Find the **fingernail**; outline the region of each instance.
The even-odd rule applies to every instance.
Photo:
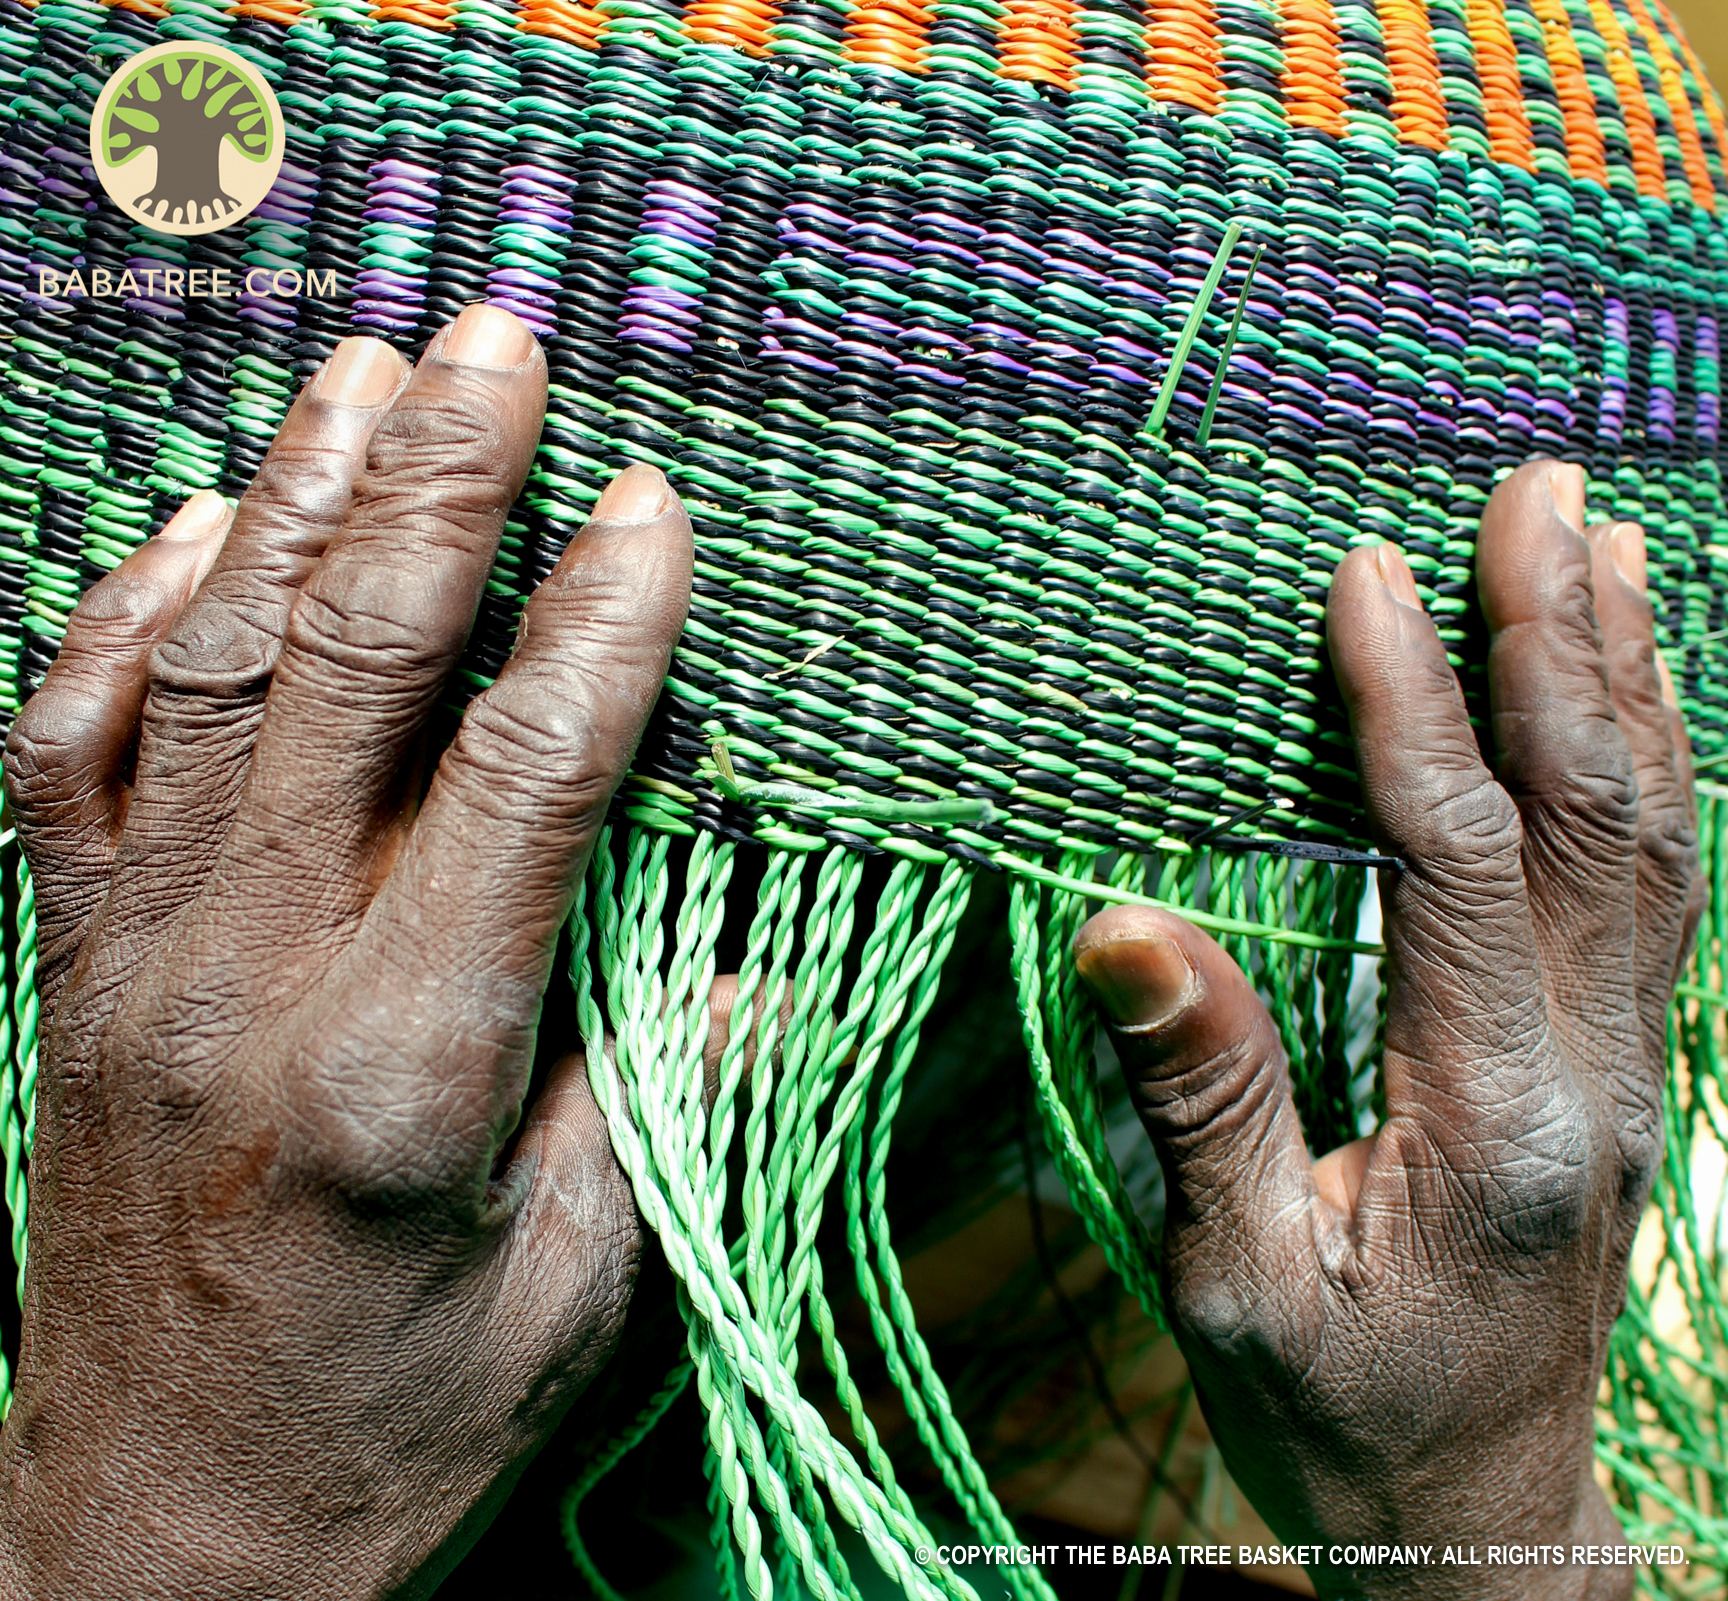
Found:
[[[1581,532],[1585,524],[1586,481],[1583,469],[1575,464],[1560,464],[1556,463],[1550,474],[1550,488],[1556,511],[1572,528]]]
[[[1119,1028],[1146,1030],[1165,1024],[1186,1008],[1195,993],[1197,978],[1177,943],[1156,935],[1112,940],[1082,949],[1077,958],[1079,971],[1107,1016]]]
[[[1376,560],[1381,579],[1397,601],[1409,607],[1420,609],[1421,603],[1411,571],[1398,549],[1391,544],[1383,543],[1376,548]]]
[[[228,515],[228,504],[220,494],[211,490],[201,490],[193,495],[155,536],[163,542],[188,543],[204,539],[220,527]]]
[[[1679,710],[1677,690],[1669,664],[1659,649],[1654,656],[1663,700],[1669,707]]]
[[[1619,523],[1610,531],[1609,548],[1615,566],[1623,579],[1632,587],[1641,593],[1648,592],[1647,552],[1644,531],[1637,523]]]
[[[671,497],[671,486],[661,471],[649,464],[637,462],[618,474],[607,486],[596,503],[591,514],[592,520],[626,523],[641,523],[653,520],[665,509]]]
[[[490,305],[476,304],[465,308],[452,325],[441,352],[443,360],[455,364],[482,368],[513,369],[529,357],[534,345],[533,335],[523,322],[509,312]]]
[[[401,358],[384,341],[364,336],[352,336],[341,341],[319,375],[315,389],[317,398],[330,403],[361,408],[377,407],[392,394],[400,382],[403,370]]]

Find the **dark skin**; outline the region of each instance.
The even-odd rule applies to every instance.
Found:
[[[1666,1010],[1702,904],[1688,746],[1670,682],[1654,653],[1641,532],[1628,524],[1583,531],[1583,482],[1578,470],[1537,462],[1503,482],[1487,508],[1478,548],[1478,587],[1489,629],[1494,771],[1484,765],[1456,683],[1402,558],[1389,547],[1353,550],[1332,580],[1328,645],[1352,724],[1370,824],[1379,846],[1405,865],[1380,877],[1392,982],[1385,1042],[1386,1120],[1376,1134],[1313,1162],[1305,1147],[1276,1030],[1242,972],[1199,930],[1155,910],[1112,909],[1082,928],[1076,960],[1104,1010],[1169,1186],[1164,1265],[1177,1335],[1226,1463],[1275,1532],[1298,1543],[1448,1544],[1624,1544],[1591,1470],[1592,1415],[1634,1236],[1661,1156]],[[1608,1598],[1632,1594],[1629,1568],[1386,1569],[1356,1574],[1323,1565],[1312,1572],[1322,1596]]]
[[[415,816],[413,778],[424,726],[468,634],[506,512],[520,489],[544,415],[545,360],[507,313],[472,310],[410,373],[386,347],[356,341],[337,371],[302,395],[226,536],[153,541],[82,603],[55,670],[19,718],[7,750],[8,793],[40,882],[44,1074],[31,1179],[36,1218],[16,1404],[0,1445],[7,1588],[34,1597],[428,1594],[479,1531],[613,1346],[634,1276],[639,1224],[578,1062],[566,1061],[524,1115],[541,996],[578,876],[661,683],[687,607],[692,558],[689,520],[651,468],[622,475],[532,602],[510,666],[469,709]],[[510,1161],[494,1176],[500,1148],[525,1115]]]
[[[15,1407],[0,1438],[0,1597],[426,1596],[472,1542],[615,1343],[635,1271],[640,1225],[576,1058],[527,1099],[542,994],[576,884],[659,689],[689,601],[691,526],[662,476],[642,466],[619,476],[533,601],[510,664],[469,710],[417,806],[426,722],[468,635],[504,518],[526,474],[546,403],[543,359],[506,313],[472,307],[411,372],[376,340],[348,340],[297,403],[237,515],[203,496],[81,602],[58,661],[7,743],[6,787],[36,879],[44,1011],[28,1292]],[[1273,1031],[1247,982],[1210,941],[1177,918],[1119,908],[1086,925],[1076,955],[1108,1016],[1170,1183],[1167,1265],[1177,1330],[1228,1464],[1286,1540],[1618,1540],[1589,1472],[1590,1408],[1630,1243],[1660,1146],[1661,1029],[1697,888],[1684,737],[1653,666],[1648,606],[1612,565],[1610,533],[1578,534],[1582,491],[1533,466],[1498,492],[1482,534],[1483,599],[1493,626],[1497,786],[1482,768],[1449,671],[1397,554],[1355,551],[1334,581],[1328,626],[1377,836],[1408,865],[1382,885],[1397,976],[1387,1050],[1388,1123],[1374,1139],[1310,1163]],[[1628,1578],[1477,1570],[1465,1595],[1619,1595]],[[1316,1574],[1324,1595],[1451,1595],[1437,1568],[1416,1576]]]

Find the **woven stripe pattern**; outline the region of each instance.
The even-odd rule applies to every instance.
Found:
[[[969,1601],[962,1578],[917,1556],[933,1527],[871,1422],[823,1275],[855,1281],[886,1372],[951,1507],[983,1542],[1014,1535],[914,1318],[890,1235],[885,1186],[893,1119],[979,868],[1008,866],[1012,961],[1042,1141],[1088,1235],[1157,1326],[1155,1232],[1111,1154],[1090,1010],[1067,955],[1083,917],[1112,901],[1174,905],[1219,937],[1269,1001],[1317,1153],[1371,1125],[1379,1040],[1348,1048],[1367,864],[1347,735],[1321,651],[1326,584],[1353,542],[1397,539],[1473,697],[1484,652],[1470,586],[1474,531],[1496,477],[1538,452],[1585,467],[1591,514],[1644,523],[1658,627],[1706,773],[1728,745],[1728,533],[1722,496],[1720,326],[1728,301],[1728,126],[1661,0],[495,0],[0,2],[0,720],[39,682],[79,596],[200,487],[243,491],[301,382],[348,332],[373,331],[414,352],[468,302],[506,304],[536,328],[551,368],[549,418],[526,493],[508,522],[462,677],[470,689],[500,669],[521,607],[618,466],[653,461],[677,484],[697,524],[696,598],[669,687],[572,922],[572,991],[615,1150],[678,1281],[686,1354],[568,1493],[566,1537],[601,1601],[613,1595],[581,1542],[582,1498],[688,1389],[702,1412],[720,1594],[858,1597],[836,1528],[847,1525],[907,1595]],[[1728,793],[1704,782],[1712,903],[1675,1017],[1666,1165],[1651,1215],[1658,1267],[1632,1284],[1596,1442],[1629,1534],[1689,1541],[1700,1586],[1723,1579],[1728,1319],[1691,1179],[1722,1140],[1719,1020],[1728,938]],[[164,39],[221,42],[267,75],[286,114],[289,151],[270,199],[240,225],[188,240],[136,227],[101,194],[87,159],[90,109],[116,65]],[[0,1134],[14,1258],[22,1280],[38,1030],[32,886],[13,844],[0,874]],[[701,1043],[717,942],[727,917],[749,924],[717,1102],[705,1105]],[[741,841],[767,847],[753,908],[727,890]],[[1050,1601],[1039,1572],[1001,1569],[1012,1601]],[[847,1443],[804,1395],[809,1382],[847,1415]],[[894,854],[871,908],[863,854]],[[107,296],[44,293],[71,272]],[[817,1250],[826,1214],[845,1253]]]
[[[823,840],[987,861],[1206,833],[1361,847],[1348,743],[1320,651],[1324,589],[1340,553],[1363,538],[1398,538],[1462,668],[1473,664],[1472,532],[1496,475],[1540,451],[1586,466],[1592,513],[1645,524],[1660,626],[1701,751],[1716,752],[1724,715],[1719,309],[1725,293],[1723,113],[1659,0],[956,0],[689,0],[384,3],[137,6],[0,0],[0,292],[11,327],[0,439],[0,614],[9,642],[0,695],[9,706],[39,677],[77,595],[195,487],[243,488],[300,379],[354,328],[416,346],[471,299],[510,305],[544,336],[552,409],[530,488],[506,535],[468,667],[481,680],[500,665],[522,596],[548,569],[610,470],[633,458],[665,467],[697,517],[698,593],[668,702],[628,796],[633,819],[812,848]],[[269,75],[289,120],[289,155],[269,202],[242,225],[188,241],[135,228],[98,191],[84,150],[90,106],[109,70],[140,48],[171,37],[225,42]],[[304,274],[335,273],[336,295],[187,298],[178,270]],[[714,787],[708,747],[725,738],[740,778],[832,792],[829,808],[736,804]],[[1168,418],[1149,428],[1154,401],[1230,222],[1246,229],[1179,370]],[[77,267],[136,295],[44,300],[37,270]],[[896,812],[956,796],[989,802],[988,821],[910,822]],[[1206,440],[1195,435],[1236,304],[1243,313]]]

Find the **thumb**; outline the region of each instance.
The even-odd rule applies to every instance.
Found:
[[[604,1116],[589,1086],[585,1057],[574,1053],[559,1060],[526,1116],[519,1141],[495,1189],[500,1205],[502,1281],[496,1307],[496,1348],[526,1382],[536,1420],[547,1430],[609,1357],[621,1330],[641,1251],[641,1225],[628,1180],[614,1156]]]
[[[715,978],[708,997],[709,1031],[704,1050],[705,1100],[711,1112],[718,1092],[722,1062],[732,1037],[732,1020],[738,997],[738,974],[726,974]],[[749,1015],[740,1020],[743,1048],[741,1094],[745,1093],[754,1070],[763,1034],[760,1024],[762,997],[758,992],[752,999]],[[788,983],[781,998],[777,1023],[771,1033],[770,1062],[777,1066],[785,1038],[794,1010],[794,988]]]
[[[1244,973],[1216,943],[1181,918],[1149,908],[1117,907],[1090,919],[1075,939],[1076,966],[1105,1016],[1136,1107],[1153,1142],[1166,1182],[1165,1264],[1178,1311],[1209,1283],[1238,1283],[1291,1268],[1308,1232],[1295,1233],[1317,1195],[1277,1030]]]

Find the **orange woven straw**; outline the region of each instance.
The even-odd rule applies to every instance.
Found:
[[[779,7],[768,0],[696,0],[685,13],[684,31],[687,36],[698,41],[733,46],[753,55],[765,54],[772,27],[779,15]]]
[[[1670,47],[1657,20],[1644,0],[1629,0],[1632,15],[1655,64],[1661,94],[1670,114],[1680,149],[1683,167],[1695,202],[1706,211],[1714,211],[1716,196],[1700,138],[1696,111],[1684,86],[1680,62]]]
[[[1339,32],[1331,0],[1282,0],[1281,11],[1285,63],[1282,84],[1286,116],[1291,125],[1316,128],[1338,138],[1345,134],[1345,90],[1338,46]]]
[[[408,22],[434,29],[447,30],[455,26],[455,0],[380,0],[371,13],[374,22]]]
[[[1444,150],[1448,144],[1447,121],[1438,62],[1425,0],[1381,0],[1380,13],[1384,45],[1395,89],[1391,112],[1401,140],[1433,150]]]
[[[1647,99],[1632,54],[1630,40],[1609,0],[1588,0],[1592,18],[1606,46],[1609,75],[1617,95],[1632,155],[1633,169],[1640,195],[1665,200],[1667,192],[1663,163],[1657,143],[1655,119]]]
[[[557,38],[584,48],[595,48],[605,19],[595,7],[583,4],[578,0],[522,0],[517,13],[518,25],[523,31]]]
[[[244,0],[233,8],[233,14],[261,21],[271,22],[286,26],[299,21],[307,11],[305,0]],[[154,8],[140,4],[137,9],[151,11],[164,8]]]
[[[1604,142],[1582,56],[1571,28],[1564,0],[1533,0],[1533,8],[1542,26],[1547,57],[1563,118],[1569,168],[1575,178],[1591,180],[1606,188],[1608,184]]]
[[[845,27],[845,56],[850,60],[920,73],[926,70],[927,38],[934,14],[915,0],[877,0],[874,4],[857,8],[849,15]]]
[[[1064,89],[1072,89],[1078,54],[1078,41],[1072,24],[1076,7],[1072,0],[1008,0],[999,24],[999,54],[1002,77],[1045,82]]]
[[[1162,102],[1188,105],[1211,115],[1219,110],[1222,86],[1218,66],[1220,55],[1217,20],[1209,0],[1152,0],[1146,11],[1147,81],[1152,98]]]
[[[1695,88],[1694,104],[1697,111],[1701,113],[1709,130],[1719,158],[1728,162],[1728,124],[1721,102],[1709,81],[1702,65],[1665,0],[1655,0],[1655,8],[1661,19],[1668,37],[1677,43],[1683,60],[1693,77]]]
[[[1514,41],[1506,22],[1504,0],[1468,0],[1467,23],[1475,51],[1477,72],[1482,88],[1490,154],[1492,158],[1527,171],[1534,171],[1534,140],[1524,105],[1521,77]]]

